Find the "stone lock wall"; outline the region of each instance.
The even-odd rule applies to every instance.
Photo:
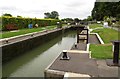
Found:
[[[2,62],[4,63],[18,56],[19,55],[20,55],[28,51],[29,51],[34,48],[41,45],[42,44],[53,39],[54,38],[62,34],[62,29],[60,30],[56,30],[52,32],[44,34],[45,35],[42,35],[35,37],[25,40],[17,42],[10,44],[5,45],[1,47],[2,51]]]

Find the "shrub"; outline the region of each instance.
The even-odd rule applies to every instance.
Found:
[[[120,20],[120,14],[118,14],[116,18],[119,20]]]
[[[57,21],[58,21],[60,20],[52,19],[43,19],[29,18],[15,17],[8,17],[4,16],[6,17],[2,17],[2,30],[4,31],[8,30],[6,29],[6,25],[11,24],[15,24],[17,28],[18,26],[19,29],[28,28],[28,24],[32,23],[33,25],[33,26],[37,23],[39,27],[43,26],[44,27],[45,26],[56,25]],[[0,18],[1,18],[1,17],[0,16]]]

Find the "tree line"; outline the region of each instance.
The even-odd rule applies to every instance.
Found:
[[[92,18],[95,20],[104,20],[105,17],[109,17],[108,18],[112,17],[118,19],[120,19],[120,2],[95,2],[94,9],[93,7],[92,14]]]
[[[59,13],[56,11],[51,11],[53,12],[48,12],[44,13],[44,18],[47,19],[59,19]],[[12,14],[6,13],[1,16],[6,16],[13,17]],[[22,16],[17,15],[17,17],[22,18]]]

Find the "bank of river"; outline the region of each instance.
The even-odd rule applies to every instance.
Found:
[[[55,57],[59,55],[58,54],[62,52],[62,50],[66,49],[70,49],[72,46],[76,41],[76,31],[70,31],[65,33],[61,35],[60,35],[54,39],[42,45],[41,45],[38,47],[24,54],[23,55],[16,58],[11,61],[10,61],[5,64],[4,63],[2,70],[3,68],[3,77],[43,77],[44,75],[44,71],[47,66],[55,59],[53,58],[57,58]]]

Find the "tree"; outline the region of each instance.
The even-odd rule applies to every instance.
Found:
[[[60,20],[64,21],[68,22],[67,23],[75,21],[71,18],[65,18]]]
[[[65,20],[69,22],[74,20],[71,18],[65,18]]]
[[[18,18],[22,18],[22,16],[17,15]]]
[[[46,16],[43,18],[50,18],[51,16],[52,15],[48,12],[43,14]]]
[[[105,16],[110,17],[117,17],[117,13],[118,15],[120,12],[120,2],[97,2],[96,0],[94,7],[92,11],[92,15],[93,19],[98,20],[103,20]]]
[[[12,15],[7,13],[6,13],[1,16],[7,16],[12,17]]]
[[[87,21],[92,21],[92,16],[88,16],[87,19]]]
[[[59,15],[57,11],[52,11],[51,14],[51,18],[54,19],[58,19]]]
[[[78,23],[80,21],[78,20],[80,19],[76,18],[73,20]]]
[[[57,11],[53,11],[50,13],[48,12],[43,14],[46,16],[43,18],[48,18],[55,19],[59,19],[59,13]]]
[[[120,20],[120,14],[117,14],[117,18],[116,16],[117,20]]]

